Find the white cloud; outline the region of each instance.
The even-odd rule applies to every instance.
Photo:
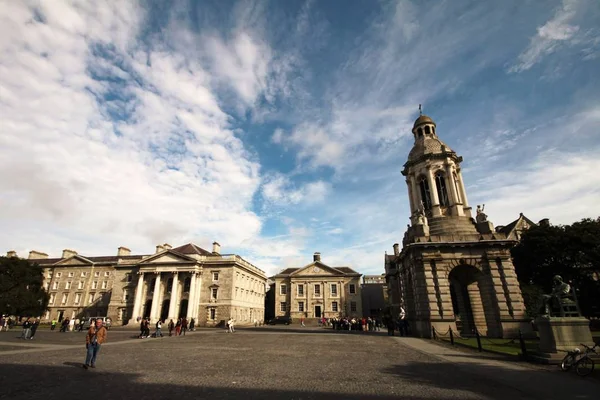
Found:
[[[563,0],[561,8],[557,10],[554,16],[543,25],[537,28],[537,33],[530,40],[529,46],[518,56],[518,63],[509,68],[509,72],[521,72],[529,69],[539,62],[546,56],[552,53],[562,44],[567,44],[575,40],[577,33],[581,30],[579,26],[570,24],[571,20],[577,15],[577,8],[580,4],[580,0]]]
[[[278,173],[266,178],[262,186],[263,197],[272,204],[279,205],[295,205],[303,203],[308,204],[314,204],[324,201],[331,188],[329,183],[322,181],[309,182],[297,188],[287,176]]]

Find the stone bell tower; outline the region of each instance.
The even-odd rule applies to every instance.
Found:
[[[401,252],[398,245],[394,245],[394,254],[385,257],[386,278],[389,293],[399,293],[399,299],[392,299],[392,303],[404,307],[414,335],[429,337],[434,329],[441,333],[447,332],[450,327],[465,335],[474,334],[476,329],[481,335],[495,337],[514,337],[520,328],[524,333],[531,330],[530,324],[525,318],[525,309],[520,289],[510,255],[510,248],[517,242],[494,230],[482,209],[478,206],[476,219],[472,218],[472,209],[469,205],[460,166],[463,159],[439,138],[436,123],[427,115],[419,115],[413,126],[414,143],[401,174],[406,177],[411,214],[410,223],[405,233]]]

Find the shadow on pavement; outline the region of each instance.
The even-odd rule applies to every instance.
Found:
[[[464,391],[491,396],[495,398],[505,398],[503,394],[494,395],[495,388],[499,389],[505,385],[510,387],[526,398],[569,399],[597,399],[600,392],[600,384],[593,379],[584,378],[558,370],[554,371],[514,368],[508,368],[478,363],[449,363],[445,362],[433,363],[410,362],[403,365],[396,365],[380,371],[384,373],[394,375],[417,384],[451,390]],[[457,371],[464,374],[465,379],[456,379]],[[491,393],[484,393],[483,388],[491,388]]]
[[[41,399],[62,398],[69,399],[73,398],[136,399],[171,399],[175,398],[198,399],[266,399],[273,400],[282,399],[311,400],[315,399],[340,400],[388,400],[395,399],[422,400],[422,396],[391,396],[360,394],[313,392],[298,390],[285,390],[277,389],[277,383],[273,382],[273,389],[260,389],[239,387],[194,386],[171,383],[158,384],[143,381],[142,375],[130,373],[117,373],[105,371],[100,367],[94,370],[81,369],[81,363],[65,362],[66,367],[54,366],[14,365],[0,364],[0,398],[21,399]],[[73,366],[80,366],[76,370]]]

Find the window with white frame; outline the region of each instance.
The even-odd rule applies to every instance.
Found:
[[[304,284],[298,284],[297,287],[297,293],[298,297],[304,297]]]
[[[55,290],[59,289],[58,288],[58,284],[60,284],[56,281],[54,281],[52,285],[52,289]]]
[[[76,293],[75,296],[74,304],[79,304],[81,300],[81,295],[82,297],[81,293]]]
[[[53,275],[53,271],[48,271],[48,278],[51,279]]]
[[[100,288],[104,289],[107,289],[108,283],[108,281],[104,281],[102,283],[102,287]]]
[[[109,277],[110,276],[110,272],[109,271],[105,271],[104,274],[105,277]]]
[[[300,301],[302,302],[298,302],[298,310],[299,312],[303,312],[305,311],[304,308],[304,302]]]
[[[283,284],[281,285],[280,286],[280,294],[283,295],[287,295],[287,285]]]
[[[351,301],[351,307],[350,307],[352,312],[356,312],[357,310],[357,303],[353,301],[352,303]]]
[[[334,312],[338,312],[338,302],[334,301],[334,303],[333,301],[331,305],[332,307],[332,311]]]
[[[74,272],[69,272],[68,275],[68,277],[74,277]]]
[[[86,277],[87,276],[87,272],[81,272],[80,276],[82,277]]]
[[[60,273],[59,271],[56,275],[57,278],[60,278],[62,275],[61,271]]]
[[[71,289],[71,283],[73,282],[69,281],[65,283],[65,289],[67,290]]]
[[[54,304],[56,295],[55,293],[51,293],[50,295],[49,304]]]
[[[123,292],[123,298],[125,301],[129,300],[129,294],[127,289],[124,289]]]
[[[97,272],[94,272],[94,277],[99,277],[100,276],[100,272],[99,271],[95,271]]]
[[[212,274],[212,278],[214,282],[218,281],[219,279],[219,272],[213,272]]]
[[[215,320],[216,318],[216,310],[215,308],[211,308],[210,311],[210,318],[211,320]]]
[[[79,281],[78,284],[78,289],[83,289],[84,285],[84,282],[83,281]]]
[[[62,296],[61,305],[65,305],[67,302],[68,298],[68,294],[64,293]]]
[[[321,296],[321,285],[319,284],[315,284],[314,287],[314,295],[317,296]]]
[[[92,289],[97,289],[98,285],[98,281],[93,281],[92,284]]]
[[[218,288],[212,288],[211,291],[211,299],[215,299],[216,300],[218,296]]]
[[[356,294],[356,288],[355,284],[350,284],[349,287],[349,293],[352,294]]]
[[[95,293],[90,293],[89,298],[89,302],[87,303],[92,304],[94,302],[95,298]]]
[[[285,302],[280,302],[280,311],[283,312],[287,312],[287,303]]]
[[[333,296],[337,296],[337,284],[331,284],[331,295]]]

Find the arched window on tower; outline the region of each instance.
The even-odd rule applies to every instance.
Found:
[[[423,175],[419,179],[419,184],[421,197],[421,201],[422,201],[426,210],[430,210],[431,208],[431,200],[430,191],[427,180]]]
[[[456,173],[454,171],[453,176],[453,182],[455,186],[456,191],[457,203],[462,203],[459,187],[459,183],[458,178]]]
[[[425,134],[431,134],[430,126],[426,126],[425,129]]]
[[[440,171],[438,171],[435,175],[436,185],[438,197],[441,206],[445,207],[449,206],[449,202],[444,174]]]
[[[423,136],[423,132],[422,128],[420,128],[417,130],[418,134],[417,136],[420,138]]]
[[[437,133],[435,131],[435,127],[430,128],[432,129],[432,134],[433,134]]]

